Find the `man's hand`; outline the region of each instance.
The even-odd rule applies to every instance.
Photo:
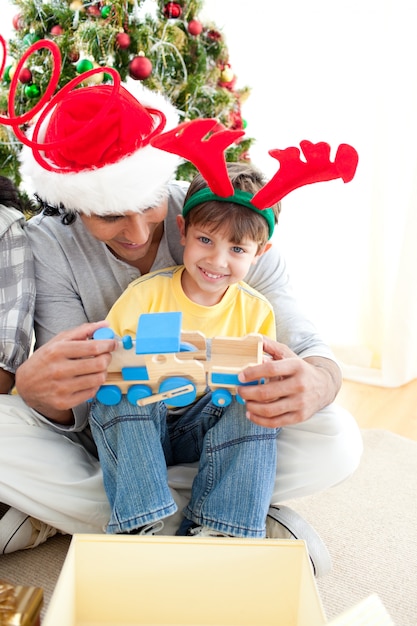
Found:
[[[266,384],[239,387],[239,395],[246,401],[247,417],[253,422],[265,427],[276,428],[305,421],[318,411],[332,402],[335,398],[341,386],[341,373],[336,363],[323,357],[308,357],[304,359],[300,358],[286,346],[264,337],[264,352],[270,356],[260,365],[245,368],[239,376],[239,380],[243,383],[264,379]]]
[[[113,339],[109,340],[91,341],[94,331],[107,325],[107,322],[87,323],[74,329],[62,332],[34,352],[16,371],[16,387],[19,394],[28,405],[53,421],[62,424],[73,424],[72,408],[94,396],[100,386],[106,380],[107,368],[111,360],[111,352],[117,348],[117,341]]]

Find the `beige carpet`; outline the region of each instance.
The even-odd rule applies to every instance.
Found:
[[[331,573],[316,582],[328,619],[339,615],[373,593],[378,595],[396,626],[417,626],[417,443],[382,430],[364,430],[363,434],[365,450],[360,468],[350,479],[329,491],[288,503],[308,520],[320,534],[331,552],[334,566]],[[49,600],[71,539],[66,536],[57,536],[38,548],[0,557],[0,578],[19,584],[43,586],[46,605]]]

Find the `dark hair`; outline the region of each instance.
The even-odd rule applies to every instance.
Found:
[[[185,226],[203,224],[212,232],[223,231],[234,243],[238,244],[248,237],[257,243],[260,248],[269,240],[269,231],[267,222],[261,215],[247,207],[231,202],[223,202],[212,200],[200,204],[191,209],[185,218]],[[266,184],[266,180],[263,174],[248,163],[235,162],[226,164],[230,180],[234,188],[249,192],[254,194]],[[197,174],[191,183],[186,196],[185,201],[198,191],[207,187],[207,183],[201,174]],[[275,215],[275,223],[277,223],[281,207],[279,202],[272,207]]]
[[[32,201],[24,194],[19,193],[19,192],[12,180],[4,176],[0,176],[0,204],[5,206],[12,207],[27,215],[30,215],[36,213],[35,207]]]
[[[77,217],[77,213],[73,212],[67,210],[62,203],[58,206],[52,205],[45,201],[37,194],[34,195],[38,203],[39,210],[42,211],[45,216],[60,216],[63,224],[67,225],[71,224],[75,221]]]

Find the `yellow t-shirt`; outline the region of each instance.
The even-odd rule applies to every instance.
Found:
[[[182,311],[182,331],[201,331],[206,337],[223,336],[242,337],[254,331],[275,339],[276,337],[275,317],[272,307],[264,296],[244,282],[240,282],[229,287],[221,301],[213,306],[205,306],[192,302],[184,293],[181,284],[181,275],[185,266],[175,266],[147,274],[133,281],[112,307],[107,317],[111,328],[118,336],[130,335],[135,337],[139,315],[143,313],[170,312]]]

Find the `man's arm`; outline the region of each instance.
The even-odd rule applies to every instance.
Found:
[[[15,379],[14,372],[30,353],[33,331],[33,317],[35,301],[35,284],[33,260],[32,252],[24,231],[25,220],[21,212],[14,208],[2,206],[0,214],[0,251],[2,262],[2,272],[0,290],[1,313],[0,318],[0,393],[8,394],[11,390]]]
[[[106,270],[108,266],[105,248],[101,243],[88,236],[80,220],[71,225],[63,225],[59,218],[39,216],[30,219],[27,229],[35,260],[37,294],[35,316],[36,349],[27,362],[20,367],[16,374],[16,385],[19,393],[28,405],[36,410],[58,430],[65,432],[69,430],[81,430],[87,425],[88,405],[86,401],[92,397],[104,380],[112,349],[106,341],[96,342],[90,341],[93,331],[102,324],[95,322],[104,318],[123,285],[120,280],[120,275],[114,276],[113,268]],[[126,281],[129,282],[129,273],[122,267],[119,272],[126,273]]]
[[[96,323],[85,324],[69,331],[64,331],[35,351],[29,359],[20,366],[16,373],[16,387],[19,394],[27,404],[53,422],[65,426],[71,426],[74,422],[72,408],[93,397],[100,386],[106,379],[107,368],[111,360],[111,353],[117,346],[117,342],[113,340],[90,341],[95,329],[108,325],[105,321]]]
[[[305,357],[312,355],[322,356],[331,359],[333,358],[332,352],[318,332],[315,326],[305,314],[294,295],[290,281],[285,261],[277,244],[273,243],[272,247],[258,260],[257,264],[253,266],[245,279],[251,286],[259,291],[268,299],[274,310],[276,322],[276,337],[277,341],[289,347],[295,354]]]

